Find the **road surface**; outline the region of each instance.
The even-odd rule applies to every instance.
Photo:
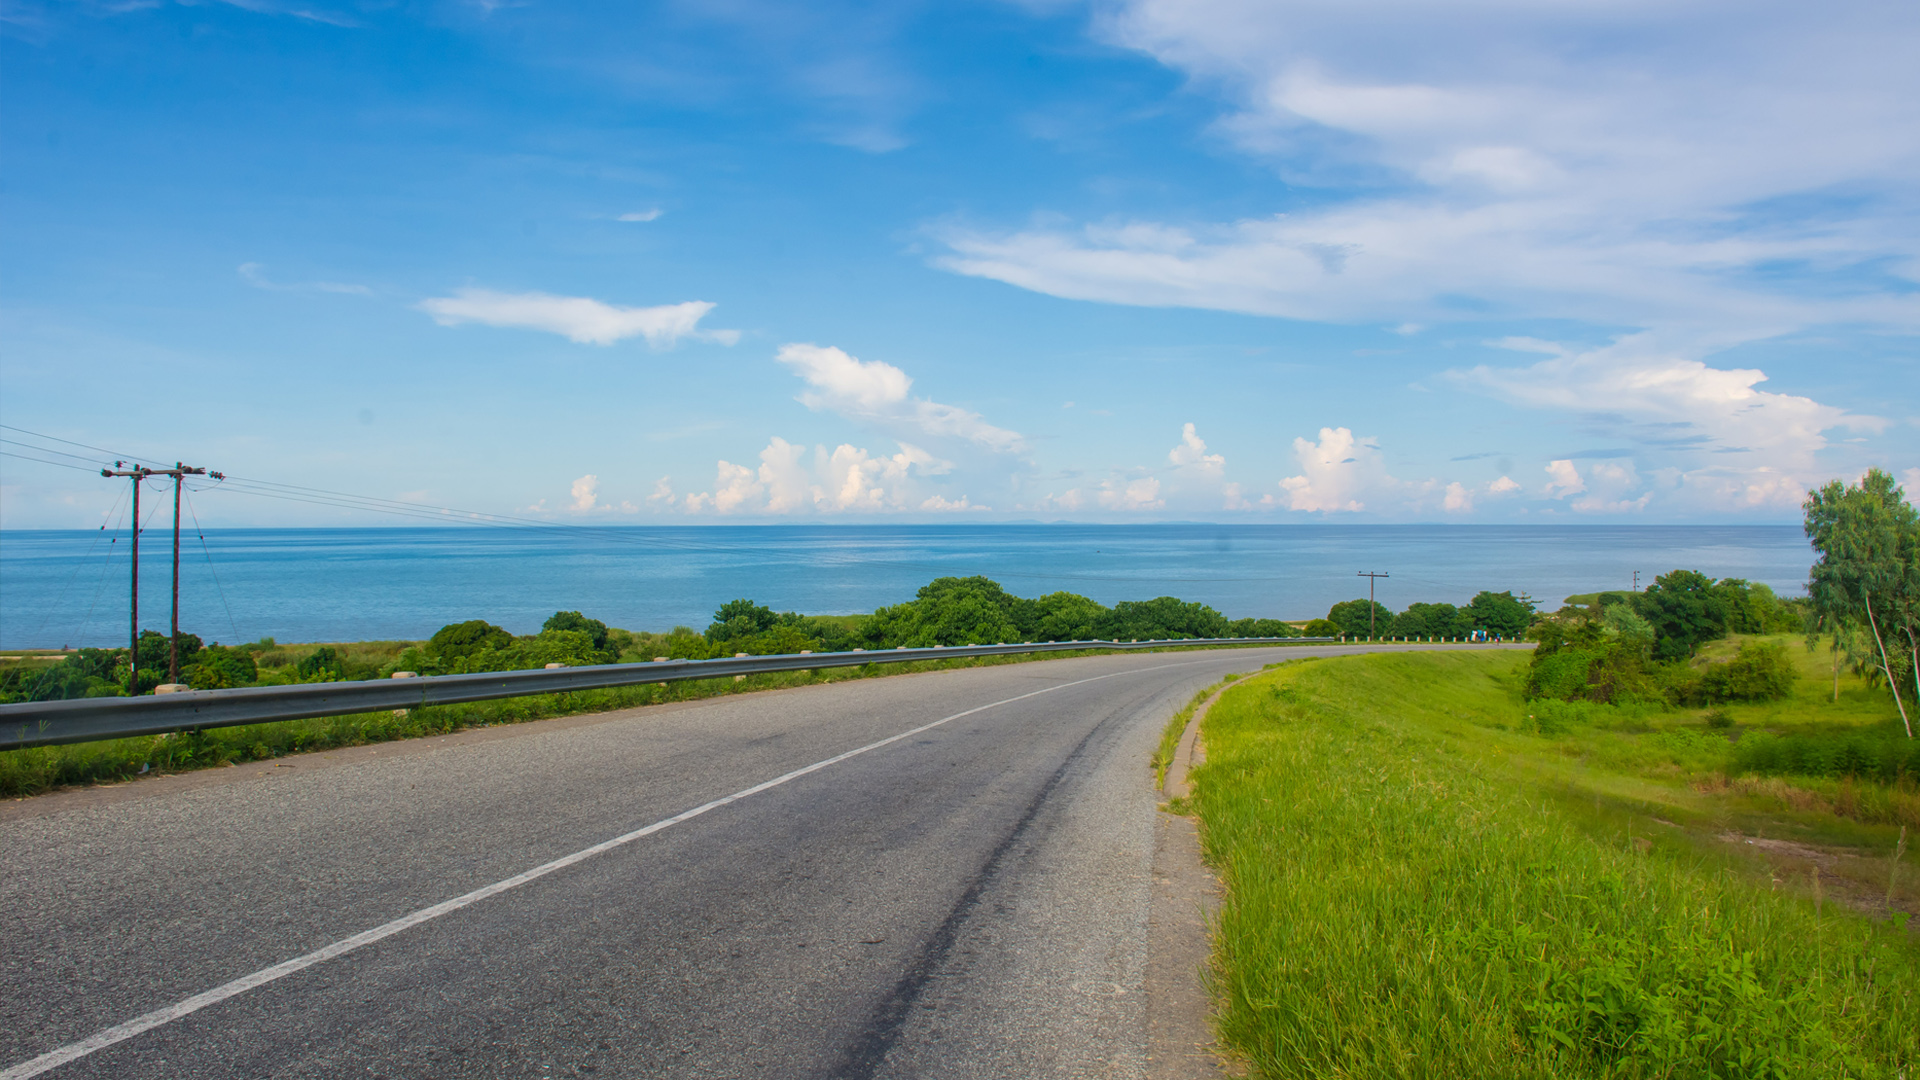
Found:
[[[1167,717],[1207,683],[1278,659],[1356,651],[1352,646],[1096,656],[874,679],[474,731],[51,795],[0,807],[0,1077],[737,1077],[1009,1077],[1150,1075],[1145,992],[1157,806],[1147,762]]]

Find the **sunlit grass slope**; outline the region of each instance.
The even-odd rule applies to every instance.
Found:
[[[1541,736],[1499,728],[1525,716],[1513,686],[1526,654],[1449,652],[1381,655],[1289,664],[1230,688],[1204,720],[1208,762],[1194,776],[1207,849],[1228,890],[1216,931],[1214,980],[1222,1038],[1261,1075],[1277,1077],[1913,1077],[1920,1058],[1920,952],[1902,930],[1805,893],[1774,889],[1730,860],[1683,843],[1650,844],[1605,796],[1573,797],[1565,778],[1534,768]]]

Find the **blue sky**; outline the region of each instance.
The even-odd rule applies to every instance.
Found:
[[[123,453],[209,465],[239,476],[495,514],[614,523],[913,520],[1793,522],[1806,487],[1878,464],[1920,487],[1920,10],[1909,3],[1291,3],[663,4],[6,2],[0,184],[0,424]],[[121,493],[104,479],[15,456],[0,458],[0,526],[94,527]],[[389,524],[380,514],[251,497],[234,488],[197,499],[208,525]]]

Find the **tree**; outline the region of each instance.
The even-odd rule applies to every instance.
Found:
[[[1473,628],[1472,616],[1451,604],[1414,603],[1406,610],[1397,616],[1386,630],[1387,636],[1416,638],[1427,637],[1466,637]]]
[[[432,654],[442,661],[451,664],[486,649],[503,649],[512,643],[514,637],[501,627],[477,619],[442,627],[429,640],[429,648]]]
[[[1531,602],[1518,599],[1509,591],[1497,593],[1482,591],[1473,597],[1466,609],[1475,629],[1506,639],[1519,639],[1525,634],[1534,617],[1534,607]]]
[[[1310,620],[1301,630],[1302,636],[1314,638],[1334,637],[1343,634],[1343,628],[1338,624],[1324,618]]]
[[[1675,570],[1657,578],[1635,601],[1635,611],[1651,625],[1655,632],[1654,657],[1661,660],[1679,660],[1693,656],[1703,642],[1724,637],[1727,631],[1727,608],[1724,595],[1708,577],[1695,571]]]
[[[589,635],[594,650],[605,650],[607,643],[609,630],[606,624],[599,620],[587,618],[580,611],[558,611],[543,624],[542,633],[557,631],[580,631]]]
[[[1914,626],[1919,601],[1920,571],[1914,567],[1920,521],[1892,476],[1874,467],[1856,484],[1849,487],[1838,479],[1809,494],[1803,505],[1805,531],[1819,558],[1810,570],[1809,595],[1816,611],[1832,617],[1856,619],[1870,632],[1881,668],[1909,738],[1913,736],[1911,720],[1895,674],[1886,639],[1904,637],[1910,646],[1906,666],[1913,669],[1917,697],[1920,701],[1920,646]]]
[[[1105,606],[1087,597],[1063,591],[1058,591],[1030,601],[1022,601],[1015,611],[1016,621],[1026,640],[1043,641],[1079,641],[1093,638],[1095,622],[1109,610]]]
[[[1347,637],[1364,638],[1387,632],[1394,618],[1394,613],[1384,605],[1363,598],[1334,604],[1330,609],[1326,618],[1340,627],[1340,633]]]
[[[1196,602],[1185,602],[1169,595],[1145,601],[1121,601],[1095,623],[1095,636],[1109,640],[1148,640],[1222,637],[1227,633],[1227,620],[1215,608]]]

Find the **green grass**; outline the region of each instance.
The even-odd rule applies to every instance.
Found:
[[[1207,852],[1228,890],[1216,929],[1213,979],[1221,1038],[1260,1075],[1276,1077],[1912,1077],[1920,1060],[1920,950],[1907,932],[1837,903],[1812,878],[1773,885],[1764,862],[1713,837],[1724,812],[1759,820],[1760,810],[1717,806],[1742,795],[1697,791],[1686,779],[1722,751],[1668,733],[1691,729],[1654,714],[1568,738],[1526,730],[1517,688],[1524,653],[1397,653],[1288,665],[1231,687],[1204,720],[1209,761],[1194,775]],[[1846,820],[1826,826],[1879,849],[1884,874],[1892,830]]]
[[[1188,723],[1197,709],[1217,691],[1241,677],[1238,672],[1226,676],[1221,680],[1197,692],[1189,702],[1172,716],[1164,727],[1160,741],[1151,763],[1155,773],[1155,788],[1164,787],[1168,768],[1174,759],[1182,736]]]

